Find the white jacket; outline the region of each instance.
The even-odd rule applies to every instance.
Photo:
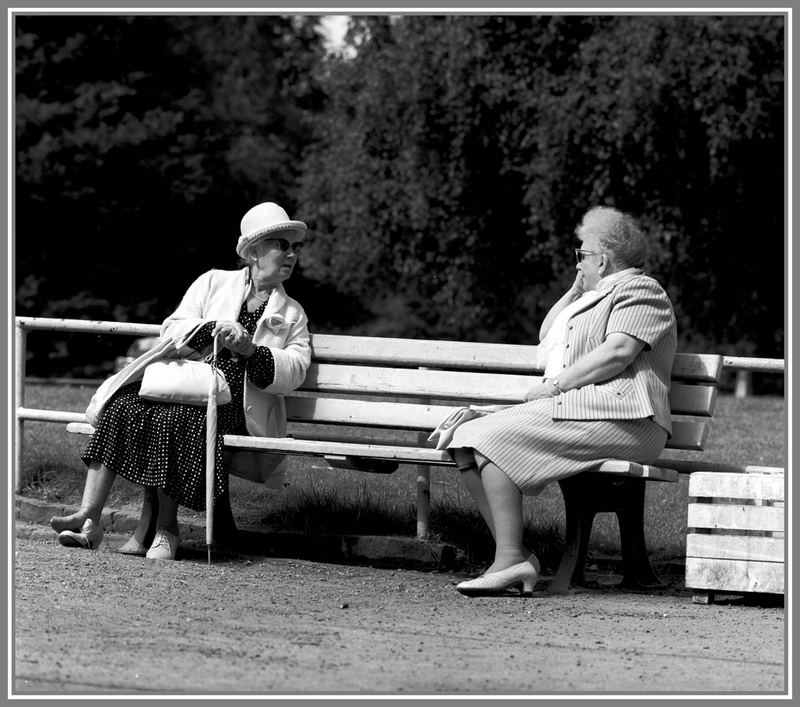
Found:
[[[249,433],[255,436],[282,437],[286,435],[286,416],[284,396],[302,384],[311,360],[310,339],[305,312],[298,302],[288,296],[280,283],[270,296],[252,339],[255,344],[270,347],[275,362],[275,376],[273,382],[263,390],[245,378],[243,400],[246,426]],[[145,367],[153,361],[179,357],[200,358],[205,352],[198,354],[185,343],[205,322],[223,320],[236,321],[248,290],[248,268],[235,271],[211,270],[198,277],[189,287],[177,309],[163,323],[161,329],[161,343],[152,351],[141,356],[103,384],[94,395],[87,411],[87,418],[93,425],[111,396],[123,385],[141,379]],[[283,475],[275,476],[281,469],[283,456],[238,450],[234,456],[226,455],[226,471],[253,481],[268,482],[270,486],[280,486]]]

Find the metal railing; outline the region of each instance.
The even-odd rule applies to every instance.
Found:
[[[27,332],[35,330],[138,336],[157,336],[160,332],[160,325],[137,323],[126,323],[90,320],[23,317],[15,317],[14,396],[15,400],[14,459],[15,489],[19,492],[22,466],[24,421],[58,422],[85,422],[85,415],[80,412],[30,409],[25,407],[25,379],[27,344]],[[785,369],[785,359],[723,356],[723,366],[730,370],[750,372],[783,373]]]
[[[29,409],[25,407],[25,385],[27,342],[27,333],[32,330],[63,331],[74,333],[117,334],[135,336],[151,336],[160,334],[160,325],[109,322],[105,321],[24,317],[15,317],[14,393],[15,405],[14,446],[14,461],[15,489],[18,493],[20,489],[24,440],[24,424],[25,420],[52,422],[85,422],[84,413]]]

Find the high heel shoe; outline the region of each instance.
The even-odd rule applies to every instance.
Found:
[[[146,554],[146,559],[167,560],[175,560],[179,542],[179,536],[162,529],[157,529],[152,545]]]
[[[528,596],[532,595],[538,574],[537,561],[526,560],[500,571],[485,574],[475,579],[462,582],[456,586],[457,591],[467,596],[493,596],[502,594],[509,588],[518,587],[522,596]]]
[[[96,523],[88,517],[83,523],[79,531],[65,530],[59,533],[58,540],[61,545],[68,547],[78,547],[86,549],[95,550],[99,547],[102,542],[104,532],[102,526]]]

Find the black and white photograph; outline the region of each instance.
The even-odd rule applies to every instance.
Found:
[[[8,474],[7,699],[14,700],[410,700],[791,699],[790,529],[791,396],[786,358],[791,355],[792,9],[777,7],[390,7],[32,7],[7,8]]]

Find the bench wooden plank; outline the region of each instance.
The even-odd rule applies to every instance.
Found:
[[[360,458],[397,461],[398,463],[425,464],[441,466],[452,466],[453,462],[448,453],[442,450],[405,444],[376,444],[372,441],[355,439],[347,441],[338,440],[325,433],[316,433],[308,438],[300,436],[281,438],[267,438],[237,435],[224,435],[224,442],[227,447],[322,457],[335,459]],[[610,460],[602,464],[595,470],[599,473],[610,473],[670,482],[677,481],[678,473],[671,469],[639,464],[618,460]],[[90,434],[95,430],[87,423],[73,423],[67,425],[68,432]]]
[[[516,403],[523,402],[523,395],[530,387],[541,380],[541,376],[453,371],[388,368],[312,363],[300,391],[360,395],[374,395],[452,400],[463,400],[467,398],[477,404]],[[670,392],[672,414],[699,415],[711,416],[717,397],[717,388],[710,385],[691,385],[675,383]]]
[[[412,430],[432,430],[448,415],[459,407],[395,402],[368,401],[336,398],[307,398],[290,396],[286,398],[287,416],[288,420],[353,425],[367,427],[389,427]]]
[[[318,392],[363,395],[405,396],[414,398],[463,399],[468,398],[476,403],[522,403],[524,392],[540,380],[542,376],[527,376],[514,374],[476,373],[472,372],[391,368],[376,368],[360,366],[312,363],[300,390]]]
[[[724,368],[724,357],[720,355],[705,354],[676,353],[671,374],[673,380],[680,380],[713,383],[718,384],[721,380]]]
[[[224,435],[224,441],[227,446],[314,456],[359,457],[373,459],[385,459],[404,463],[452,466],[453,462],[447,451],[420,447],[370,443],[362,441],[333,441],[320,439],[319,434],[309,439],[295,438],[264,438],[234,435]],[[600,465],[594,472],[622,474],[662,481],[677,481],[679,473],[670,469],[665,469],[618,460],[611,460]]]
[[[693,475],[698,472],[749,474],[767,474],[784,475],[784,467],[773,467],[760,465],[742,464],[735,464],[697,460],[674,459],[667,456],[656,460],[655,464],[666,466],[677,469],[681,473]]]
[[[288,396],[286,400],[287,416],[290,421],[347,425],[380,428],[388,427],[397,429],[431,431],[448,415],[460,406],[428,405],[398,402],[367,401],[337,398],[314,398]],[[667,448],[697,451],[702,450],[708,433],[708,422],[674,421],[673,426],[673,435],[667,444]]]
[[[667,440],[666,447],[668,449],[694,451],[703,451],[711,428],[707,422],[696,422],[680,421],[672,420],[672,437]]]
[[[315,361],[326,363],[357,363],[386,366],[421,367],[514,372],[530,374],[542,373],[536,366],[537,347],[533,345],[470,342],[339,335],[311,334],[311,340]],[[673,378],[688,381],[719,383],[723,369],[723,357],[719,355],[678,353],[675,358],[672,373]]]
[[[695,423],[674,422],[674,435],[668,442],[668,448],[683,450],[700,450],[707,433],[707,423]],[[317,439],[324,441],[342,441],[346,435],[316,430],[306,433],[299,430],[293,432],[293,436],[300,438]],[[290,409],[289,418],[290,422],[299,420],[309,424],[331,422],[335,421],[324,417],[304,417],[300,415],[293,414],[296,410]],[[92,426],[87,423],[73,421],[67,425],[67,430],[73,433],[92,434],[94,430]],[[367,421],[363,420],[360,415],[351,415],[347,423],[354,426],[363,427],[368,426]],[[407,424],[397,424],[397,428],[406,429],[410,432],[419,429],[419,425],[408,419]],[[674,466],[673,460],[664,460],[663,466]],[[382,420],[378,421],[373,418],[376,427],[383,428]],[[403,444],[399,439],[392,439],[391,443],[398,446]],[[424,410],[426,406],[417,406],[409,405],[410,409],[418,407]],[[77,414],[70,414],[70,420],[81,416]],[[426,425],[425,429],[432,430],[436,425]],[[363,436],[365,442],[370,440]],[[377,403],[368,403],[373,406]],[[384,403],[391,406],[391,403]]]
[[[507,344],[430,340],[312,334],[311,341],[315,361],[330,363],[357,363],[381,366],[425,367],[451,369],[479,370],[536,374],[536,346]]]
[[[678,481],[679,475],[677,471],[672,469],[617,460],[608,460],[592,471],[602,473],[615,473],[643,478],[651,480],[674,482]]]
[[[295,437],[303,439],[318,439],[322,441],[341,441],[345,439],[345,435],[315,430],[306,433],[301,430],[296,430],[291,434]],[[67,424],[67,431],[71,433],[90,434],[94,433],[94,429],[89,423],[73,421]],[[682,467],[681,471],[687,471],[686,466],[691,463],[667,459],[659,460],[659,466],[673,468],[677,466]],[[695,443],[691,440],[697,439],[692,430],[686,436],[681,449],[694,449],[690,445]],[[398,446],[404,446],[403,442],[398,439],[392,439],[391,444]],[[681,436],[674,436],[670,443],[681,442]],[[413,442],[406,442],[405,446],[419,446]],[[363,437],[364,442],[370,438]]]
[[[412,447],[397,445],[386,445],[374,443],[325,441],[320,440],[318,436],[313,439],[256,437],[239,435],[224,435],[225,445],[230,447],[314,456],[334,455],[344,457],[361,457],[373,459],[388,459],[404,463],[442,465],[452,465],[453,463],[449,455],[445,451],[432,448]]]

